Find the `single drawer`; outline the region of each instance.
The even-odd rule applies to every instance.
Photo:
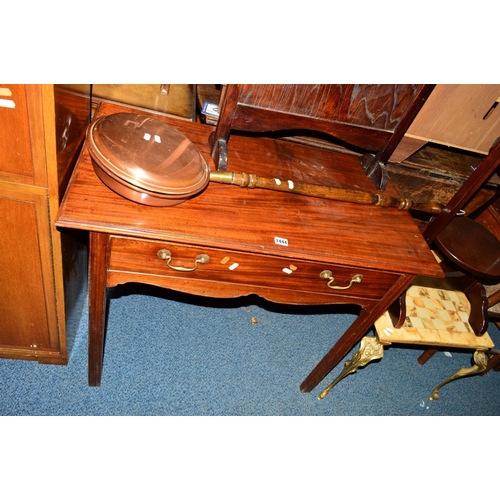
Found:
[[[397,279],[400,275],[390,273],[344,266],[335,266],[302,260],[248,253],[156,241],[148,241],[122,237],[112,237],[109,270],[161,276],[177,279],[198,280],[292,290],[312,293],[331,294],[369,299],[380,299]]]

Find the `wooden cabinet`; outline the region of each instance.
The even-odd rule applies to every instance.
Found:
[[[283,85],[257,84],[229,84],[226,89],[216,129],[210,140],[212,149],[211,153],[218,170],[226,170],[229,159],[227,155],[227,144],[230,134],[235,131],[250,132],[278,132],[291,135],[300,135],[304,132],[309,135],[324,137],[325,134],[336,142],[364,152],[359,161],[368,176],[379,190],[385,190],[388,179],[385,165],[435,85],[387,84],[380,85],[352,84],[347,85],[331,84],[287,84]]]
[[[161,84],[93,84],[92,89],[92,97],[94,102],[105,100],[121,103],[131,106],[159,112],[163,114],[167,114],[194,121],[196,120],[196,84]],[[76,84],[64,85],[65,89],[81,92],[85,92],[85,86]]]
[[[68,316],[72,313],[77,289],[85,287],[85,243],[78,240],[73,240],[70,234],[62,234],[55,228],[54,219],[69,176],[82,143],[89,118],[90,97],[60,90],[52,85],[20,85],[0,84],[0,202],[0,356],[18,359],[33,359],[41,362],[63,364],[67,362],[66,324]]]
[[[500,85],[486,84],[443,84],[437,85],[408,129],[405,135],[389,160],[395,163],[403,161],[428,142],[431,142],[480,154],[487,155],[495,140],[500,137]]]

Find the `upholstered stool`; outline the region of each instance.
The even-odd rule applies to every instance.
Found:
[[[487,352],[495,346],[487,332],[480,336],[476,335],[468,322],[470,311],[470,304],[464,293],[458,291],[424,287],[413,284],[408,290],[406,296],[406,320],[401,328],[394,328],[388,311],[375,322],[376,336],[367,336],[362,339],[360,348],[354,355],[352,359],[347,361],[340,375],[319,395],[318,399],[323,399],[334,386],[348,374],[353,373],[373,360],[383,358],[383,346],[393,344],[404,344],[452,348],[468,349],[474,352],[473,356],[474,364],[471,368],[463,368],[440,384],[434,390],[430,399],[435,400],[439,398],[438,392],[442,386],[458,378],[483,372],[487,365]]]

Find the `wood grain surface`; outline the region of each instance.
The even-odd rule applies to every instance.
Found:
[[[109,190],[94,173],[89,154],[85,149],[71,181],[71,190],[63,201],[56,221],[59,226],[131,236],[237,250],[277,256],[286,256],[328,263],[409,274],[441,276],[441,272],[410,214],[396,209],[366,206],[260,190],[250,190],[233,186],[211,184],[202,193],[178,206],[162,208],[143,206],[125,199]],[[229,144],[233,170],[253,172],[260,175],[376,192],[374,186],[366,176],[356,157],[282,140],[233,136]],[[196,144],[208,164],[213,168],[208,139],[214,127],[153,115],[176,127]],[[127,111],[125,107],[103,102],[99,115]],[[398,195],[390,183],[385,193]],[[287,242],[286,246],[275,243],[276,238]]]

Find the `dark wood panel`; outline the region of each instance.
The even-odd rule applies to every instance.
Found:
[[[394,84],[375,85],[351,84],[324,84],[310,85],[294,84],[272,85],[260,85],[244,84],[240,96],[240,102],[246,105],[271,110],[322,119],[393,131],[408,110],[419,89],[420,85]]]
[[[385,130],[379,130],[363,127],[355,127],[347,123],[319,120],[309,116],[300,116],[300,122],[295,121],[278,111],[252,107],[240,104],[235,113],[231,125],[235,130],[244,130],[248,132],[262,132],[285,131],[286,135],[300,134],[316,136],[318,132],[326,135],[330,139],[336,138],[347,144],[370,151],[376,151],[382,149],[390,138],[391,133]]]
[[[59,191],[61,199],[67,184],[79,152],[83,142],[87,126],[90,120],[90,87],[88,94],[77,94],[54,86],[55,124],[55,134],[57,157],[57,166],[59,185]]]

